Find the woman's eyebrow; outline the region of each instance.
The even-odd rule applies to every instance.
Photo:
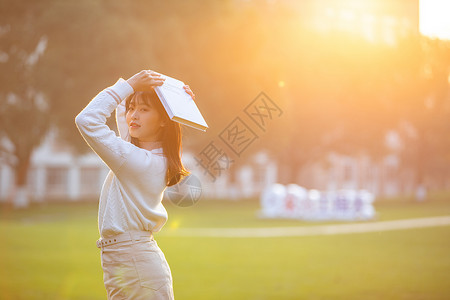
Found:
[[[141,101],[140,105],[151,107],[151,104],[150,103],[142,102]]]
[[[134,106],[146,106],[151,107],[151,105],[146,103],[142,101],[137,102],[135,101],[131,101],[129,105],[129,106],[133,105]]]
[[[145,103],[141,103],[138,105],[143,106],[150,107],[151,109],[151,105]]]

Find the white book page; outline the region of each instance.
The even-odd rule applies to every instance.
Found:
[[[207,127],[207,125],[196,105],[194,100],[191,97],[184,89],[184,82],[178,80],[165,75],[161,74],[162,77],[166,79],[163,85],[156,87],[158,94],[162,94],[164,101],[169,107],[172,114],[171,119],[175,116],[179,118],[189,120],[203,125]]]

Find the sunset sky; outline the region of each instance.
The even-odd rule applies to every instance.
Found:
[[[450,19],[449,15],[450,11],[450,0],[419,0],[419,6],[420,30],[422,34],[427,35],[433,37],[450,40]]]

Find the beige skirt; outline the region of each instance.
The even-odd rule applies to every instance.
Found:
[[[174,299],[172,277],[170,268],[162,251],[158,246],[152,235],[148,236],[148,232],[146,238],[123,239],[124,235],[108,238],[108,240],[117,241],[110,244],[104,244],[97,242],[98,247],[101,248],[101,262],[103,273],[104,284],[107,292],[108,299],[116,300],[119,299]],[[140,236],[134,232],[134,237]],[[141,237],[145,236],[144,231]]]

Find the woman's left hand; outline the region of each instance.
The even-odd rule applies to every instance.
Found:
[[[189,85],[184,85],[184,88],[187,93],[191,96],[194,101],[195,99],[195,95],[190,88]]]

